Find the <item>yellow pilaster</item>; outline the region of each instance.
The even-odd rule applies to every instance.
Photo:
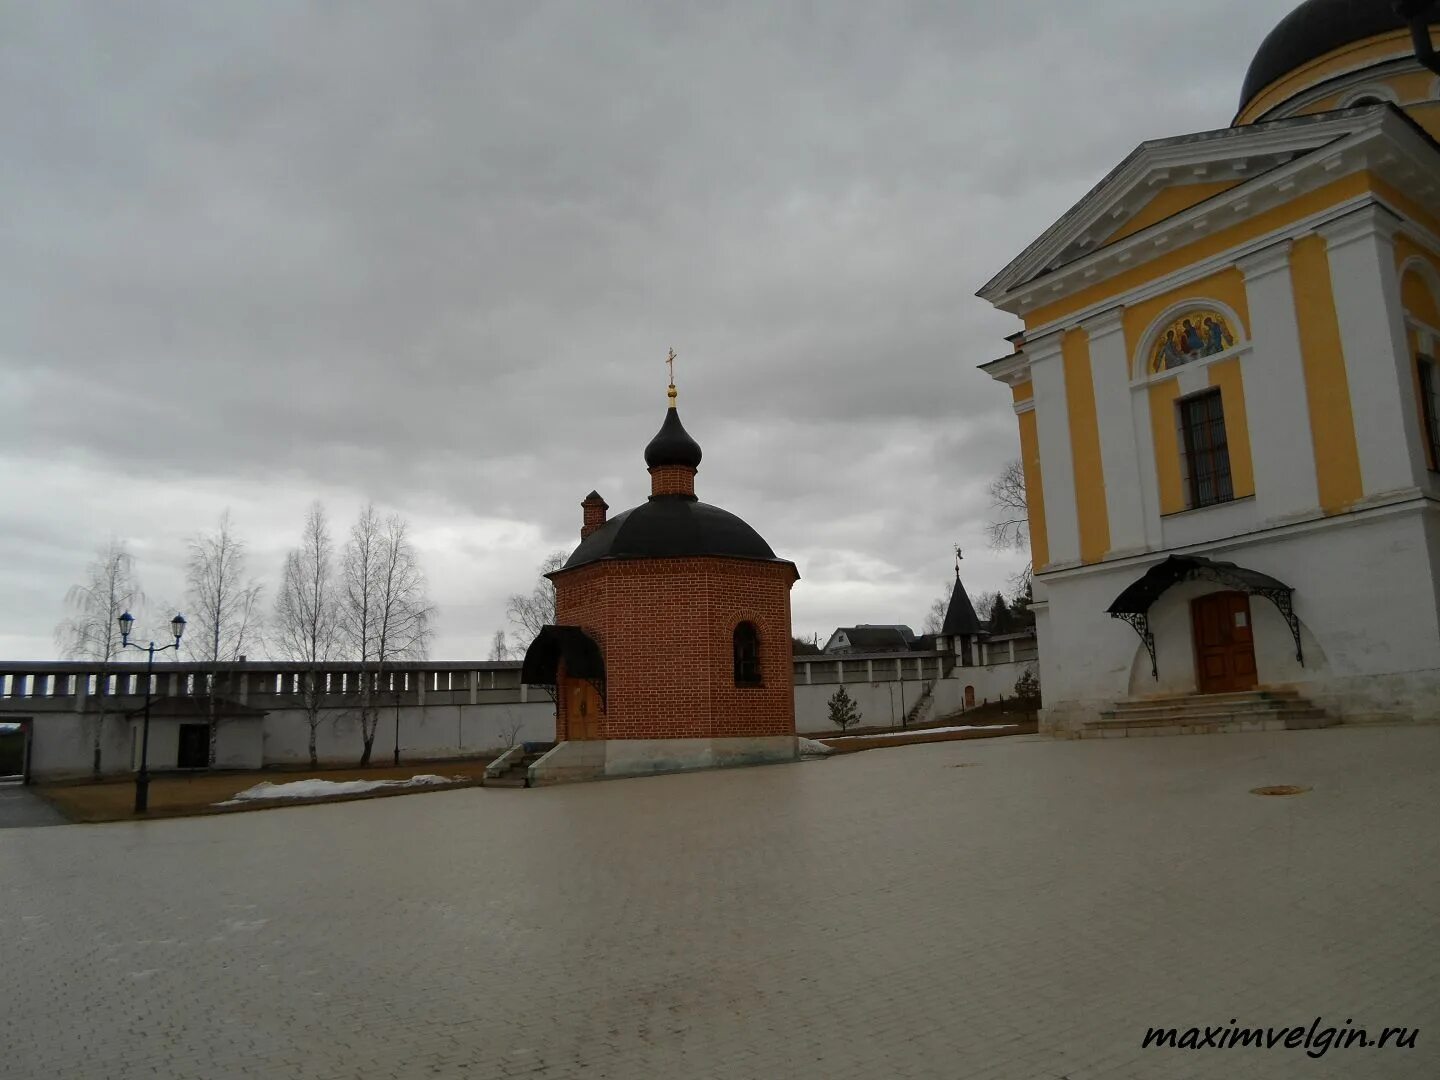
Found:
[[[1291,252],[1291,270],[1316,468],[1317,489],[1321,506],[1326,514],[1338,513],[1362,497],[1363,487],[1345,363],[1334,302],[1325,239],[1312,235],[1296,241]]]
[[[1109,525],[1093,382],[1090,364],[1088,336],[1083,330],[1074,329],[1066,332],[1062,341],[1062,350],[1075,489],[1081,561],[1088,564],[1100,561],[1110,546]]]

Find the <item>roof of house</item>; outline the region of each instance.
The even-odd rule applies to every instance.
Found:
[[[892,625],[863,625],[837,628],[836,633],[844,633],[851,649],[882,652],[887,651],[909,651],[915,636],[908,626]]]

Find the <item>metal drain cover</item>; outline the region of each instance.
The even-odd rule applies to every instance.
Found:
[[[1271,786],[1264,786],[1251,789],[1252,794],[1264,796],[1291,796],[1305,793],[1311,790],[1309,787],[1288,785],[1275,785]]]

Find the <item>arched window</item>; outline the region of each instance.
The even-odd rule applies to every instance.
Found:
[[[734,680],[737,686],[761,686],[758,632],[753,623],[746,621],[738,624],[733,633]]]
[[[1399,104],[1399,97],[1393,88],[1384,84],[1370,84],[1352,90],[1339,101],[1339,108],[1347,108],[1378,105],[1386,103]]]

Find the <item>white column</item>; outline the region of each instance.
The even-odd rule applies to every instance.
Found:
[[[1094,390],[1110,538],[1110,551],[1119,554],[1139,552],[1146,549],[1145,525],[1138,449],[1135,440],[1130,391],[1131,367],[1123,330],[1123,307],[1115,307],[1081,324],[1088,336],[1092,384]]]
[[[1046,531],[1051,566],[1075,563],[1080,559],[1078,522],[1065,380],[1061,350],[1061,332],[1055,332],[1025,345],[1024,351],[1029,360],[1034,394]]]
[[[1009,662],[1013,664],[1016,660],[1015,651],[1016,653],[1016,641],[1012,637],[1008,643]]]
[[[1244,276],[1253,349],[1242,364],[1258,516],[1262,524],[1314,513],[1319,504],[1314,449],[1290,262],[1292,241],[1286,240],[1240,260],[1236,263]]]
[[[873,659],[866,661],[867,682],[874,683]]]
[[[1420,435],[1393,242],[1398,219],[1387,210],[1371,204],[1318,229],[1327,239],[1332,288],[1339,325],[1365,497],[1415,488],[1426,470]]]
[[[473,670],[470,674],[469,699],[469,704],[474,705],[478,703],[478,683],[481,672]]]

